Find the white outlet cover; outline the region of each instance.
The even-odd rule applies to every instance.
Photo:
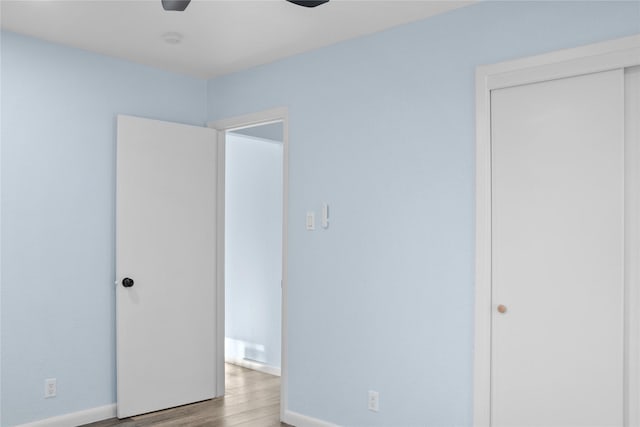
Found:
[[[377,412],[379,411],[379,393],[376,391],[371,391],[371,389],[368,393],[368,408],[370,411]]]
[[[44,398],[51,398],[56,396],[57,392],[57,382],[55,378],[50,378],[45,380]]]

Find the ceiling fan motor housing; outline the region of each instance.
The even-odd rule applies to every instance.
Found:
[[[189,4],[191,0],[161,0],[162,4],[164,10],[171,11],[184,11]]]
[[[286,0],[292,3],[301,6],[312,8],[328,2],[330,0]]]

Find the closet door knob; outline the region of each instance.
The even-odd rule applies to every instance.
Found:
[[[134,280],[130,278],[127,277],[122,280],[122,284],[125,288],[129,288],[133,286],[134,284]]]
[[[507,309],[508,308],[504,305],[500,304],[497,308],[497,311],[502,314],[506,313]]]

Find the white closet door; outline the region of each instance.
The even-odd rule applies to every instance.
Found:
[[[623,424],[624,284],[624,76],[623,69],[491,91],[492,155],[492,293],[493,313],[492,328],[491,417],[493,426],[619,426]],[[501,313],[498,305],[503,305],[506,311]]]
[[[216,230],[216,132],[211,129],[125,116],[118,116],[117,158],[116,290],[117,308],[117,413],[120,418],[208,399],[215,396]]]
[[[640,426],[640,403],[637,398],[640,394],[640,313],[640,262],[640,230],[640,218],[637,213],[640,212],[640,66],[625,68],[625,190],[626,218],[625,222],[626,234],[625,250],[626,254],[626,279],[627,287],[625,296],[627,320],[625,327],[627,345],[626,376],[628,394],[626,398],[628,410],[627,426]]]

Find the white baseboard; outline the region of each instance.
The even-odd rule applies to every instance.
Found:
[[[250,369],[277,376],[281,376],[281,368],[276,367],[257,362],[251,361],[244,359],[239,359],[226,357],[225,360],[228,363],[236,365]]]
[[[284,414],[284,418],[282,421],[287,424],[297,427],[338,427],[337,425],[321,420],[306,416],[292,411],[286,410]]]
[[[112,404],[86,410],[45,419],[20,425],[14,427],[76,427],[81,425],[116,417],[116,404]],[[338,427],[337,425],[321,420],[300,414],[292,411],[286,410],[284,414],[283,422],[298,427]]]
[[[16,426],[17,427],[76,427],[80,425],[86,424],[103,420],[116,417],[116,404],[112,404],[99,407],[93,408],[77,412],[49,418]]]

